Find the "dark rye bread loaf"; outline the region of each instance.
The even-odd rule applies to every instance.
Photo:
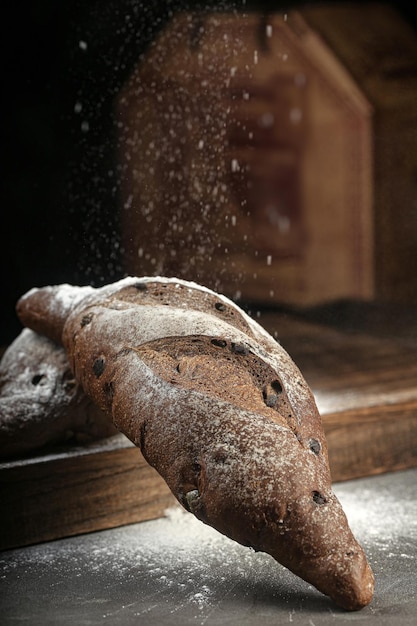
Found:
[[[63,347],[25,327],[5,352],[0,363],[0,459],[7,459],[36,450],[47,444],[60,443],[70,439],[82,443],[108,436],[117,432],[109,420],[85,394],[75,379],[71,370]]]
[[[320,418],[310,389],[288,354],[265,330],[228,299],[196,284],[176,279],[128,277],[116,283],[97,289],[64,285],[31,290],[17,304],[18,315],[24,324],[50,337],[62,340],[75,377],[86,393],[120,430],[138,446],[149,463],[161,474],[180,503],[202,521],[242,544],[265,552],[348,610],[358,609],[369,603],[373,595],[373,575],[362,549],[353,536],[342,508],[332,491],[326,444]]]

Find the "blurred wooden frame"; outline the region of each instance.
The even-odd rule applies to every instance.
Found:
[[[307,305],[342,298],[378,299],[417,304],[415,269],[417,261],[417,221],[415,214],[417,155],[417,39],[414,31],[389,3],[322,3],[282,14],[253,12],[177,14],[158,34],[122,89],[116,101],[120,145],[119,160],[123,173],[121,217],[126,272],[140,274],[170,274],[202,282],[232,297],[269,304],[280,303]]]
[[[170,274],[196,280],[233,297],[253,301],[306,304],[343,297],[371,298],[374,294],[372,192],[372,107],[343,65],[298,12],[286,15],[236,14],[206,14],[200,23],[193,14],[180,14],[171,21],[148,50],[119,95],[117,109],[120,125],[120,160],[124,174],[122,220],[127,272],[138,274]]]

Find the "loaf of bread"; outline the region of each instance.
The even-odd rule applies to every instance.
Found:
[[[69,366],[64,348],[51,340],[25,327],[5,352],[0,363],[0,459],[9,459],[41,448],[47,444],[61,443],[70,439],[76,442],[83,443],[113,434],[117,431],[107,417],[83,392],[82,388],[76,381]]]
[[[353,536],[341,506],[332,491],[326,442],[314,398],[303,376],[283,347],[229,299],[195,283],[159,277],[128,278],[100,288],[59,285],[30,290],[16,305],[22,323],[64,345],[73,374],[86,393],[130,440],[139,447],[146,460],[160,473],[180,503],[195,516],[237,542],[266,553],[346,609],[355,610],[367,605],[373,596],[374,577],[361,547]]]

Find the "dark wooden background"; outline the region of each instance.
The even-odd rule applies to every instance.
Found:
[[[231,2],[177,2],[173,0],[61,0],[39,0],[12,4],[3,20],[2,47],[2,147],[3,151],[1,212],[2,216],[0,255],[2,286],[0,345],[7,345],[20,331],[20,326],[13,309],[17,298],[32,286],[65,282],[98,285],[118,279],[123,275],[120,256],[117,208],[118,187],[114,167],[114,130],[112,114],[113,99],[138,56],[172,12],[187,6],[209,8],[233,7],[249,9],[284,10],[307,2],[260,2],[236,0]],[[394,4],[415,27],[416,21],[413,8],[409,2],[398,1]],[[75,112],[76,103],[82,103],[82,112]],[[87,133],[82,130],[82,123],[90,125]]]

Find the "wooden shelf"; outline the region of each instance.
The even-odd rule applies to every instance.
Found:
[[[384,337],[346,328],[341,330],[284,313],[262,313],[260,322],[279,339],[298,365],[314,392],[321,412],[328,445],[333,481],[339,481],[417,466],[417,344],[404,341],[404,326],[400,324],[401,341],[385,330]],[[55,448],[37,455],[0,464],[0,496],[2,504],[0,550],[161,517],[176,501],[163,480],[144,460],[139,450],[121,434],[107,440],[83,447]]]
[[[139,450],[122,435],[116,435],[108,440],[84,447],[63,448],[51,453],[0,464],[0,496],[2,500],[2,512],[0,540],[0,549],[15,547],[152,519],[162,516],[165,509],[174,504],[175,500],[164,481],[144,460]]]

